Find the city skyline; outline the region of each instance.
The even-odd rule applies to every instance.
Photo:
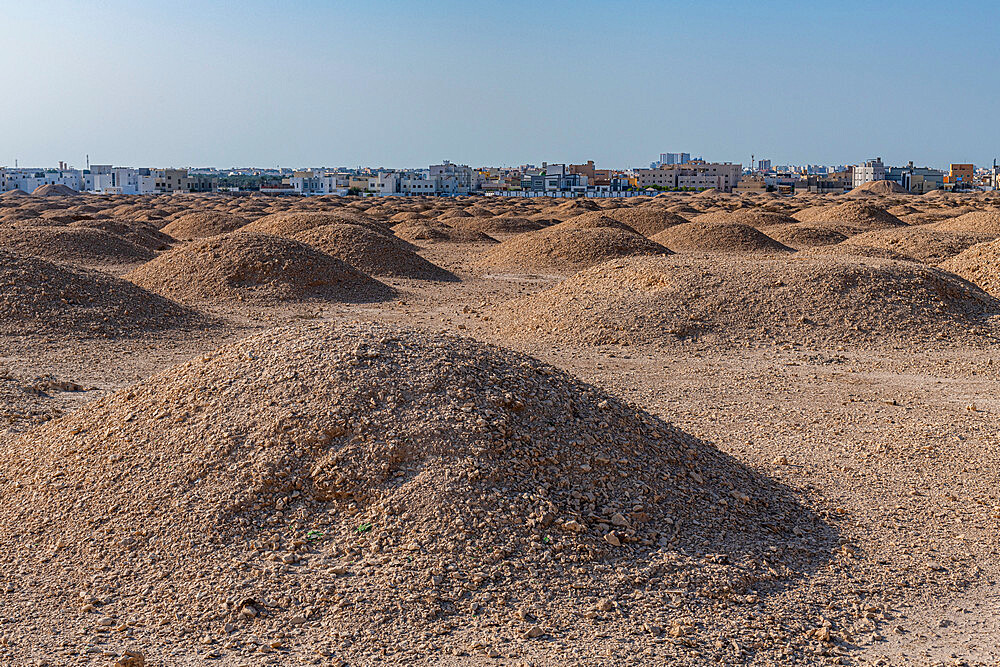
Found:
[[[772,13],[753,6],[708,1],[693,9],[681,3],[510,3],[502,13],[458,2],[386,3],[366,7],[306,1],[291,7],[252,1],[235,10],[225,3],[180,1],[168,7],[45,0],[7,8],[0,40],[25,62],[0,72],[0,81],[17,102],[0,108],[0,164],[44,165],[66,160],[79,166],[87,152],[94,163],[294,166],[326,163],[330,155],[347,165],[416,165],[450,158],[459,163],[513,165],[554,155],[573,163],[589,159],[618,168],[643,167],[660,146],[697,150],[713,159],[746,163],[751,154],[783,164],[807,160],[822,164],[848,164],[880,155],[888,163],[913,162],[940,167],[957,160],[991,165],[1000,139],[992,123],[977,121],[1000,92],[996,79],[982,73],[1000,52],[992,34],[1000,9],[986,5],[945,12],[932,3],[841,3]]]

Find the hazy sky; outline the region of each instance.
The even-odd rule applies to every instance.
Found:
[[[944,166],[953,161],[989,165],[1000,152],[999,3],[859,2],[620,2],[579,0],[435,1],[170,1],[33,0],[3,3],[0,33],[4,64],[0,68],[0,165],[54,165],[59,159],[81,167],[88,152],[92,163],[138,166],[357,166],[422,166],[445,159],[475,165],[594,160],[604,167],[645,166],[662,152],[688,152],[710,159],[748,163],[751,152],[779,163],[853,163],[879,155],[889,162]]]

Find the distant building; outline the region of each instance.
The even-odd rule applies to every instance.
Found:
[[[467,165],[457,165],[445,160],[442,164],[429,166],[428,178],[435,183],[437,192],[443,194],[467,194],[480,189],[483,179],[479,173]]]
[[[880,156],[877,158],[866,162],[853,168],[853,187],[858,187],[868,182],[885,180],[885,167]]]
[[[759,160],[757,166],[757,172],[770,172],[772,168],[772,164],[771,160]]]
[[[926,167],[915,167],[911,160],[905,167],[890,167],[886,168],[885,176],[886,180],[895,182],[909,192],[919,194],[942,188],[946,174],[943,171]]]
[[[669,189],[687,188],[699,190],[715,188],[729,193],[739,183],[743,166],[730,163],[707,163],[699,161],[693,161],[685,164],[661,165],[654,169],[636,169],[637,186],[641,188],[654,187]]]
[[[950,164],[950,170],[944,182],[949,185],[951,189],[962,189],[971,188],[974,183],[974,165],[965,163]]]

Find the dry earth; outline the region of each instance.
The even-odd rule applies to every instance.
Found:
[[[16,229],[17,246],[0,246],[0,490],[0,663],[16,665],[564,665],[715,664],[994,665],[1000,662],[1000,433],[1000,370],[994,297],[998,271],[988,252],[996,201],[975,195],[906,196],[889,190],[858,197],[677,195],[604,202],[448,199],[25,196],[0,198],[0,228]],[[604,216],[650,236],[705,214],[711,223],[750,225],[796,249],[834,240],[844,251],[834,256],[738,252],[727,238],[713,250],[710,234],[666,257],[635,258],[642,236],[599,246],[592,235],[559,233],[560,252],[539,255],[535,230],[567,221],[579,227]],[[188,285],[171,261],[208,245],[199,238],[247,221],[254,233],[297,238],[202,256]],[[327,267],[348,264],[364,294],[310,284],[309,266]],[[705,335],[665,335],[656,311],[696,310]],[[850,249],[901,246],[926,262],[873,260]],[[167,275],[175,287],[158,295],[124,282],[131,275]],[[280,299],[232,298],[250,279],[257,286],[280,281]],[[145,270],[109,234],[158,254]],[[72,251],[23,254],[46,239],[73,237]],[[432,267],[456,281],[408,277],[411,266]],[[612,321],[623,331],[614,344],[592,332]],[[372,269],[394,293],[371,298]],[[310,261],[283,274],[281,252]],[[902,232],[910,219],[931,222],[933,231]],[[100,229],[102,235],[54,234],[52,229]],[[573,277],[579,265],[611,261]],[[214,291],[195,299],[199,279]],[[406,231],[417,255],[392,230]]]

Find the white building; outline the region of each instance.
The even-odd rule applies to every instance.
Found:
[[[308,195],[346,195],[349,187],[350,176],[346,174],[330,173],[321,173],[314,171],[301,171],[296,173],[289,179],[289,183],[299,194]]]
[[[886,176],[885,167],[880,157],[867,161],[861,165],[853,166],[853,187],[858,187],[868,182],[885,180]]]
[[[0,191],[7,191],[19,189],[29,193],[43,185],[63,185],[77,191],[83,190],[83,174],[82,170],[66,169],[60,170],[28,168],[20,168],[12,169],[4,168],[0,174]]]

